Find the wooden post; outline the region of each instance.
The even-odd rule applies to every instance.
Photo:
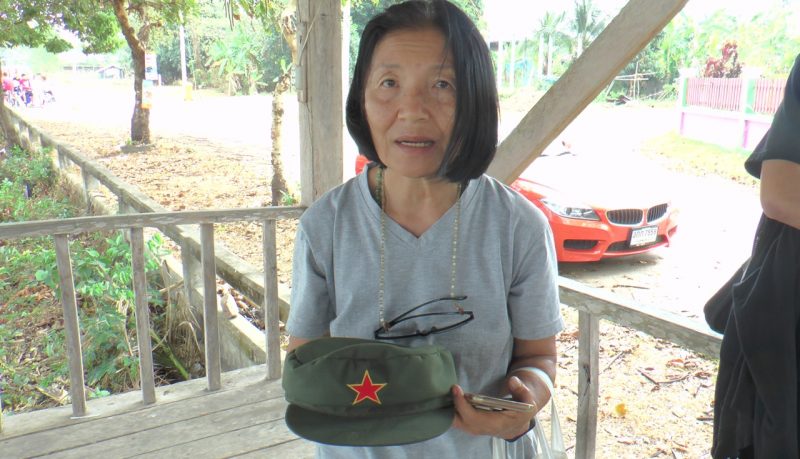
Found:
[[[214,231],[213,224],[205,223],[200,225],[201,231],[201,258],[203,281],[204,303],[204,318],[206,374],[208,382],[208,390],[213,391],[221,389],[221,356],[217,308],[216,281],[214,250]]]
[[[277,265],[276,232],[276,220],[267,220],[262,223],[263,234],[264,284],[265,288],[263,310],[266,345],[266,357],[267,379],[272,380],[281,378],[280,341],[280,329],[279,325],[280,315],[278,292]]]
[[[86,201],[87,209],[90,213],[92,209],[92,192],[97,189],[99,184],[98,180],[94,177],[85,169],[81,167],[81,173],[83,184],[84,197]]]
[[[156,402],[152,350],[149,321],[149,311],[147,291],[147,283],[145,270],[143,229],[139,227],[130,229],[130,243],[132,258],[133,284],[138,347],[139,352],[140,383],[144,404],[152,404]]]
[[[576,432],[576,459],[591,459],[595,457],[598,402],[599,388],[599,320],[597,316],[579,310],[579,345],[578,368],[579,372],[578,391],[578,410]]]
[[[42,148],[41,138],[38,130],[30,126],[29,131],[29,139],[31,150],[37,150]]]
[[[22,147],[26,150],[31,150],[30,133],[28,124],[23,121],[19,123],[19,133],[20,143]]]
[[[74,417],[81,417],[86,415],[86,408],[85,385],[77,305],[74,288],[74,283],[70,260],[68,236],[61,234],[54,235],[58,270],[60,280],[61,300],[64,316],[64,324],[70,373],[70,393]]]
[[[57,160],[58,166],[62,171],[66,171],[68,165],[67,158],[65,153],[66,147],[61,145],[56,146],[57,152]]]
[[[193,303],[194,290],[200,283],[202,278],[200,261],[193,253],[190,247],[189,239],[185,238],[179,241],[180,248],[183,281],[183,287],[186,304],[194,311],[200,308]]]
[[[11,110],[6,105],[6,113],[9,114],[8,120],[11,122],[9,126],[19,137],[21,130],[19,124],[19,119],[16,113]]]
[[[306,206],[311,204],[325,192],[342,183],[343,119],[344,108],[341,77],[342,59],[341,0],[299,0],[298,5],[298,58],[296,80],[299,103],[300,123],[301,204]]]
[[[125,198],[121,195],[117,195],[117,214],[126,214],[130,212],[131,208],[127,204],[124,199]]]

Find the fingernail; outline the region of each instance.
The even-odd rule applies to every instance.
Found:
[[[510,378],[510,382],[517,387],[518,387],[522,386],[522,382],[517,376],[513,376]]]
[[[452,392],[454,396],[460,396],[462,395],[462,391],[460,387],[461,386],[455,385],[452,388]]]

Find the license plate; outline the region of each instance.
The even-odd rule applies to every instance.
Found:
[[[658,236],[658,226],[650,226],[632,230],[629,244],[631,247],[635,247],[645,245],[652,243],[656,241]]]

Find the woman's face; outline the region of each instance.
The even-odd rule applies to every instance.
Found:
[[[411,178],[431,178],[435,175],[441,163],[452,132],[456,105],[455,74],[450,51],[445,48],[445,38],[438,29],[431,27],[422,29],[397,30],[389,33],[377,44],[367,76],[365,91],[365,111],[373,142],[380,160],[389,168]]]

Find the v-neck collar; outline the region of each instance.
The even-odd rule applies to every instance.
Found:
[[[387,215],[386,222],[387,241],[390,236],[398,239],[408,246],[418,248],[438,243],[444,238],[450,240],[452,236],[452,227],[454,223],[456,208],[456,202],[450,208],[419,237],[408,231]],[[382,210],[370,191],[368,177],[369,167],[362,172],[359,179],[361,191],[370,214],[379,222]],[[460,197],[461,201],[462,225],[464,212],[474,193],[475,186],[470,180],[465,186]]]

